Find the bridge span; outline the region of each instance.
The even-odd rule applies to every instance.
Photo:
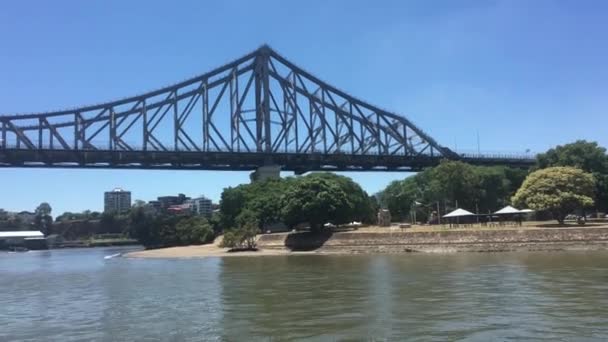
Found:
[[[504,165],[528,168],[535,160],[527,156],[472,155],[459,154],[440,144],[405,117],[384,110],[352,96],[322,81],[289,61],[266,45],[238,59],[197,77],[144,94],[110,102],[66,110],[34,114],[0,115],[0,167],[35,167],[144,169],[223,170],[254,170],[265,165],[277,165],[283,170],[301,172],[320,170],[351,171],[415,171],[436,165],[443,159],[462,160],[477,165]]]

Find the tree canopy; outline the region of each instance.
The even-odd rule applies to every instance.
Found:
[[[397,220],[408,220],[412,210],[416,210],[418,219],[422,221],[427,220],[430,212],[435,211],[438,204],[442,213],[458,207],[462,207],[481,212],[494,211],[509,203],[510,199],[525,178],[527,171],[505,167],[486,167],[474,166],[458,161],[444,161],[435,168],[425,170],[417,174],[400,181],[395,181],[391,183],[377,195],[381,205],[391,211],[391,216]],[[414,205],[417,201],[420,205]]]
[[[544,169],[538,170],[530,174],[525,180],[521,187],[513,197],[512,200],[514,204],[527,207],[536,210],[543,210],[550,211],[559,222],[563,224],[566,215],[577,209],[593,205],[594,179],[592,175],[574,167],[552,167]]]
[[[312,231],[319,231],[325,223],[342,224],[349,222],[353,217],[354,203],[348,199],[347,193],[342,189],[338,183],[323,177],[305,177],[288,189],[282,198],[284,205],[282,212],[286,223],[291,226],[301,223],[309,222]]]
[[[555,147],[537,156],[537,168],[544,168],[556,166],[569,166],[578,168],[586,172],[592,173],[595,179],[594,197],[596,208],[600,210],[604,210],[608,209],[608,156],[605,148],[600,146],[595,142],[590,142],[583,140],[578,140],[576,142]]]
[[[301,223],[310,223],[316,230],[325,223],[343,224],[354,221],[372,222],[375,215],[375,203],[361,187],[349,178],[329,173],[314,173],[309,175],[275,180],[267,180],[225,189],[220,200],[221,223],[225,230],[243,226],[237,220],[243,211],[248,211],[248,216],[255,222],[258,229],[263,229],[270,224],[283,222],[290,226],[294,226]],[[315,212],[313,222],[311,222],[311,214]]]

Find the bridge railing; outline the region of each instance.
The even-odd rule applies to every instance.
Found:
[[[530,154],[532,153],[527,154],[507,153],[458,153],[459,156],[464,159],[489,159],[512,160],[535,160],[535,154]]]

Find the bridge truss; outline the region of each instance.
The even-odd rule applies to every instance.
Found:
[[[0,166],[172,169],[251,170],[264,165],[279,165],[285,170],[300,172],[315,170],[415,170],[434,165],[442,158],[461,159],[459,155],[442,146],[406,118],[386,111],[351,96],[322,81],[289,61],[266,45],[255,51],[205,74],[149,93],[111,102],[62,111],[21,115],[0,115]]]

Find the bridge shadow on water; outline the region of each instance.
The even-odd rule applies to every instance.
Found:
[[[289,234],[285,240],[285,245],[289,250],[294,251],[313,251],[322,247],[325,243],[334,233],[330,230],[327,230],[319,232],[297,232]]]

